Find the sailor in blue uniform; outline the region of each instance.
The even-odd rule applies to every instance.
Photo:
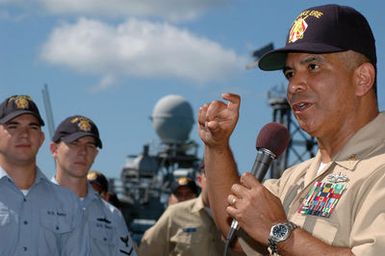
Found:
[[[85,116],[76,115],[67,118],[57,127],[50,146],[51,151],[56,163],[56,174],[53,180],[57,183],[72,190],[80,199],[80,203],[83,210],[84,220],[83,226],[87,243],[87,247],[91,252],[91,256],[102,256],[127,255],[136,256],[134,245],[121,212],[116,208],[102,199],[100,195],[92,188],[87,179],[87,175],[98,153],[98,150],[102,148],[102,143],[100,138],[98,129],[94,122]]]
[[[24,255],[33,256],[58,256],[69,255],[73,256],[88,255],[80,226],[81,220],[81,208],[76,196],[70,191],[50,182],[36,165],[36,155],[44,140],[44,134],[41,129],[44,124],[36,105],[30,97],[25,95],[16,95],[8,98],[0,104],[0,255],[13,256],[20,256]]]

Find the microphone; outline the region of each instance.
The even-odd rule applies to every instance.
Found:
[[[289,143],[290,139],[290,135],[288,130],[283,124],[272,122],[265,125],[260,131],[258,135],[256,143],[257,155],[251,170],[251,173],[261,182],[262,182],[273,160],[279,157],[286,149]]]
[[[289,143],[290,139],[290,135],[288,129],[283,125],[276,122],[272,122],[265,125],[260,131],[257,137],[256,146],[257,151],[257,155],[251,170],[251,173],[261,182],[262,182],[273,160],[279,157],[286,149]],[[235,232],[239,227],[238,221],[233,218],[230,228],[229,232],[226,239],[228,244],[232,239]]]

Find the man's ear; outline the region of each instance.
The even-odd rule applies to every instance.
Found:
[[[373,64],[367,62],[360,65],[360,66],[355,69],[354,74],[354,79],[356,87],[356,95],[359,96],[363,96],[366,94],[373,88],[375,79],[375,69],[373,65]]]
[[[44,142],[45,138],[45,136],[44,132],[41,131],[40,136],[40,148]]]
[[[55,156],[55,154],[57,150],[58,145],[56,143],[52,142],[50,144],[50,150],[52,155]]]
[[[198,174],[196,177],[196,182],[201,188],[202,180],[203,178],[201,174]]]

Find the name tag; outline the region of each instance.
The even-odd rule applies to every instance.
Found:
[[[346,188],[346,183],[336,183],[321,181],[317,181],[313,183],[313,184],[301,205],[298,210],[298,213],[305,215],[312,215],[324,217],[328,218],[332,213]]]
[[[192,233],[197,231],[197,228],[193,227],[186,227],[188,228],[183,228],[183,232],[188,233]]]

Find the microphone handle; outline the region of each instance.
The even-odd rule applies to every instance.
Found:
[[[267,149],[263,148],[259,149],[258,149],[256,158],[252,167],[251,172],[258,180],[258,181],[262,182],[272,162],[276,157],[272,152]]]
[[[275,159],[275,155],[270,151],[264,148],[262,148],[257,151],[257,155],[252,167],[251,172],[258,180],[258,181],[262,182],[273,160]],[[231,230],[235,230],[239,229],[239,225],[237,220],[233,219],[231,225]]]

